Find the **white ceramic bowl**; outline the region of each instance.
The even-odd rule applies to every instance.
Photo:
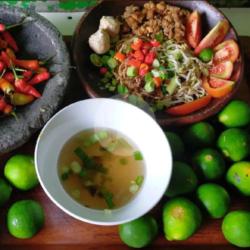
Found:
[[[161,128],[152,117],[140,109],[123,101],[111,99],[97,98],[77,102],[66,107],[51,118],[41,132],[36,145],[35,154],[35,161],[37,174],[40,182],[45,192],[54,203],[64,211],[75,218],[89,223],[101,225],[117,225],[138,218],[146,213],[157,204],[163,195],[169,183],[172,170],[172,158],[169,144]],[[62,187],[58,174],[57,163],[60,151],[65,143],[75,134],[83,130],[97,127],[113,129],[121,133],[130,139],[139,149],[144,157],[145,167],[145,175],[143,184],[138,193],[128,204],[120,208],[112,210],[111,214],[104,211],[92,209],[85,207],[70,197]]]

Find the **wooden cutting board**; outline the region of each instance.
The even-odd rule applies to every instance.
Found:
[[[14,191],[10,202],[0,209],[0,250],[19,249],[28,250],[32,249],[39,250],[81,250],[92,250],[96,249],[105,250],[117,250],[130,249],[119,240],[117,227],[109,227],[97,226],[78,221],[66,214],[54,205],[45,194],[40,186],[29,192]],[[6,212],[11,203],[21,199],[34,199],[40,202],[44,208],[46,216],[46,220],[44,228],[34,237],[28,240],[22,240],[16,239],[9,234],[6,227]],[[165,240],[161,227],[160,233],[157,239],[147,249],[172,249],[181,250],[190,249],[194,250],[199,249],[206,250],[217,249],[230,250],[237,249],[226,242],[220,230],[221,224],[221,220],[213,220],[205,218],[202,226],[195,235],[186,241],[178,242],[169,242]],[[241,41],[246,57],[246,63],[245,80],[242,84],[238,92],[236,97],[250,102],[250,37],[241,37]],[[64,105],[87,97],[77,79],[76,72],[72,69],[71,84],[64,102]],[[0,158],[0,176],[2,176],[3,168],[7,159],[12,155],[18,153],[34,153],[34,147],[37,135],[35,135],[28,143],[13,152],[5,155]],[[250,210],[249,199],[235,196],[233,199],[232,209],[243,208]],[[161,204],[159,204],[152,212],[161,224]]]

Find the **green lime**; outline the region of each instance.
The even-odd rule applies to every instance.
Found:
[[[250,162],[242,161],[244,162],[238,162],[232,165],[228,170],[226,177],[227,181],[234,186],[243,194],[247,196],[250,196]]]
[[[208,147],[197,152],[193,158],[193,163],[198,172],[204,179],[209,180],[214,180],[222,177],[225,171],[225,162],[222,155],[217,151]]]
[[[163,212],[163,223],[164,231],[166,239],[171,241],[174,240],[185,240],[192,236],[200,226],[202,217],[199,209],[194,203],[189,200],[185,198],[180,197],[178,198],[174,198],[170,200],[164,205]]]
[[[227,127],[241,127],[249,124],[250,122],[250,106],[246,102],[239,100],[233,100],[219,113],[218,117],[219,121]]]
[[[206,183],[198,187],[197,191],[197,195],[198,199],[204,207],[205,209],[212,218],[222,218],[227,212],[229,208],[230,202],[230,198],[228,192],[221,186],[216,184],[210,183]]]
[[[168,140],[172,151],[174,161],[175,160],[179,160],[183,159],[184,151],[185,153],[184,144],[182,140],[178,134],[171,132],[167,132],[165,133],[166,135]]]
[[[12,192],[12,188],[4,179],[0,178],[0,207],[6,203],[8,201],[10,197]]]
[[[190,166],[185,163],[181,162],[174,162],[173,167],[172,175],[170,183],[165,195],[169,197],[173,197],[179,195],[186,194],[192,192],[196,188],[198,181],[197,177],[193,170]]]
[[[240,161],[247,157],[249,155],[250,151],[250,144],[249,137],[246,131],[243,130],[238,128],[230,128],[221,133],[221,134],[218,139],[217,144],[225,156],[229,158],[233,161]]]
[[[208,48],[204,49],[200,52],[199,57],[203,62],[208,62],[212,60],[213,56],[213,50],[211,48]]]
[[[222,225],[222,231],[225,238],[232,244],[239,247],[250,247],[250,211],[238,210],[237,211],[233,211],[227,214],[224,219]]]
[[[13,204],[8,211],[7,218],[7,226],[10,234],[17,238],[24,239],[30,238],[32,237],[43,227],[44,223],[44,213],[43,209],[39,203],[35,201],[31,200],[21,200],[23,201],[18,201]]]
[[[209,123],[205,122],[201,122],[193,124],[187,128],[186,129],[184,132],[183,138],[186,145],[191,149],[197,149],[203,147],[211,146],[214,143],[215,139],[215,131],[213,127]]]
[[[23,155],[19,154],[10,158],[7,162],[4,169],[4,174],[7,179],[17,188],[23,190],[29,190],[36,186],[38,184],[38,180],[36,175],[34,163],[34,159],[32,156],[28,155]]]
[[[123,224],[119,225],[119,235],[122,241],[127,245],[131,247],[137,248],[141,248],[146,246],[150,244],[156,236],[158,232],[158,226],[156,221],[153,217],[149,215],[144,216],[130,222]]]

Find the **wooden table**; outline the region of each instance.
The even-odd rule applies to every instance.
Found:
[[[0,250],[19,249],[27,250],[31,249],[40,250],[71,250],[75,249],[88,250],[101,249],[117,250],[130,249],[121,242],[117,233],[117,227],[109,227],[97,226],[84,223],[70,217],[54,205],[45,194],[40,186],[29,192],[22,192],[14,190],[11,200],[7,205],[0,210]],[[6,212],[11,203],[17,200],[31,198],[40,202],[44,208],[46,216],[46,220],[44,228],[34,237],[28,240],[22,240],[16,239],[9,234],[6,227]],[[169,242],[165,240],[161,226],[160,235],[147,249],[188,249],[193,250],[200,249],[204,250],[219,249],[228,250],[237,249],[226,242],[220,230],[221,224],[221,220],[212,220],[204,219],[203,225],[196,234],[187,241],[177,242]],[[250,102],[250,37],[241,37],[241,41],[246,55],[246,77],[238,92],[237,97]],[[65,105],[77,100],[86,98],[86,94],[84,93],[80,84],[77,80],[76,73],[72,69],[72,75],[71,84],[64,102]],[[0,170],[1,176],[6,160],[12,155],[18,153],[28,153],[33,154],[36,137],[36,134],[29,142],[20,148],[0,158]],[[234,197],[233,200],[232,209],[241,208],[249,209],[249,199]],[[161,203],[152,212],[161,224]]]

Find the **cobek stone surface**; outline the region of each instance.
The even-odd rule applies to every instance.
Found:
[[[6,24],[14,24],[20,22],[24,17],[27,22],[21,26],[11,31],[21,49],[17,57],[24,58],[37,58],[41,60],[51,58],[48,63],[49,71],[52,72],[52,78],[45,84],[40,85],[38,90],[42,93],[42,97],[36,100],[32,103],[24,107],[17,108],[16,111],[17,119],[12,116],[0,118],[0,154],[6,153],[20,146],[29,140],[32,134],[33,134],[41,128],[57,110],[63,99],[69,80],[69,55],[65,43],[64,43],[61,35],[53,25],[44,18],[30,10],[26,10],[5,5],[0,5],[0,22]]]

